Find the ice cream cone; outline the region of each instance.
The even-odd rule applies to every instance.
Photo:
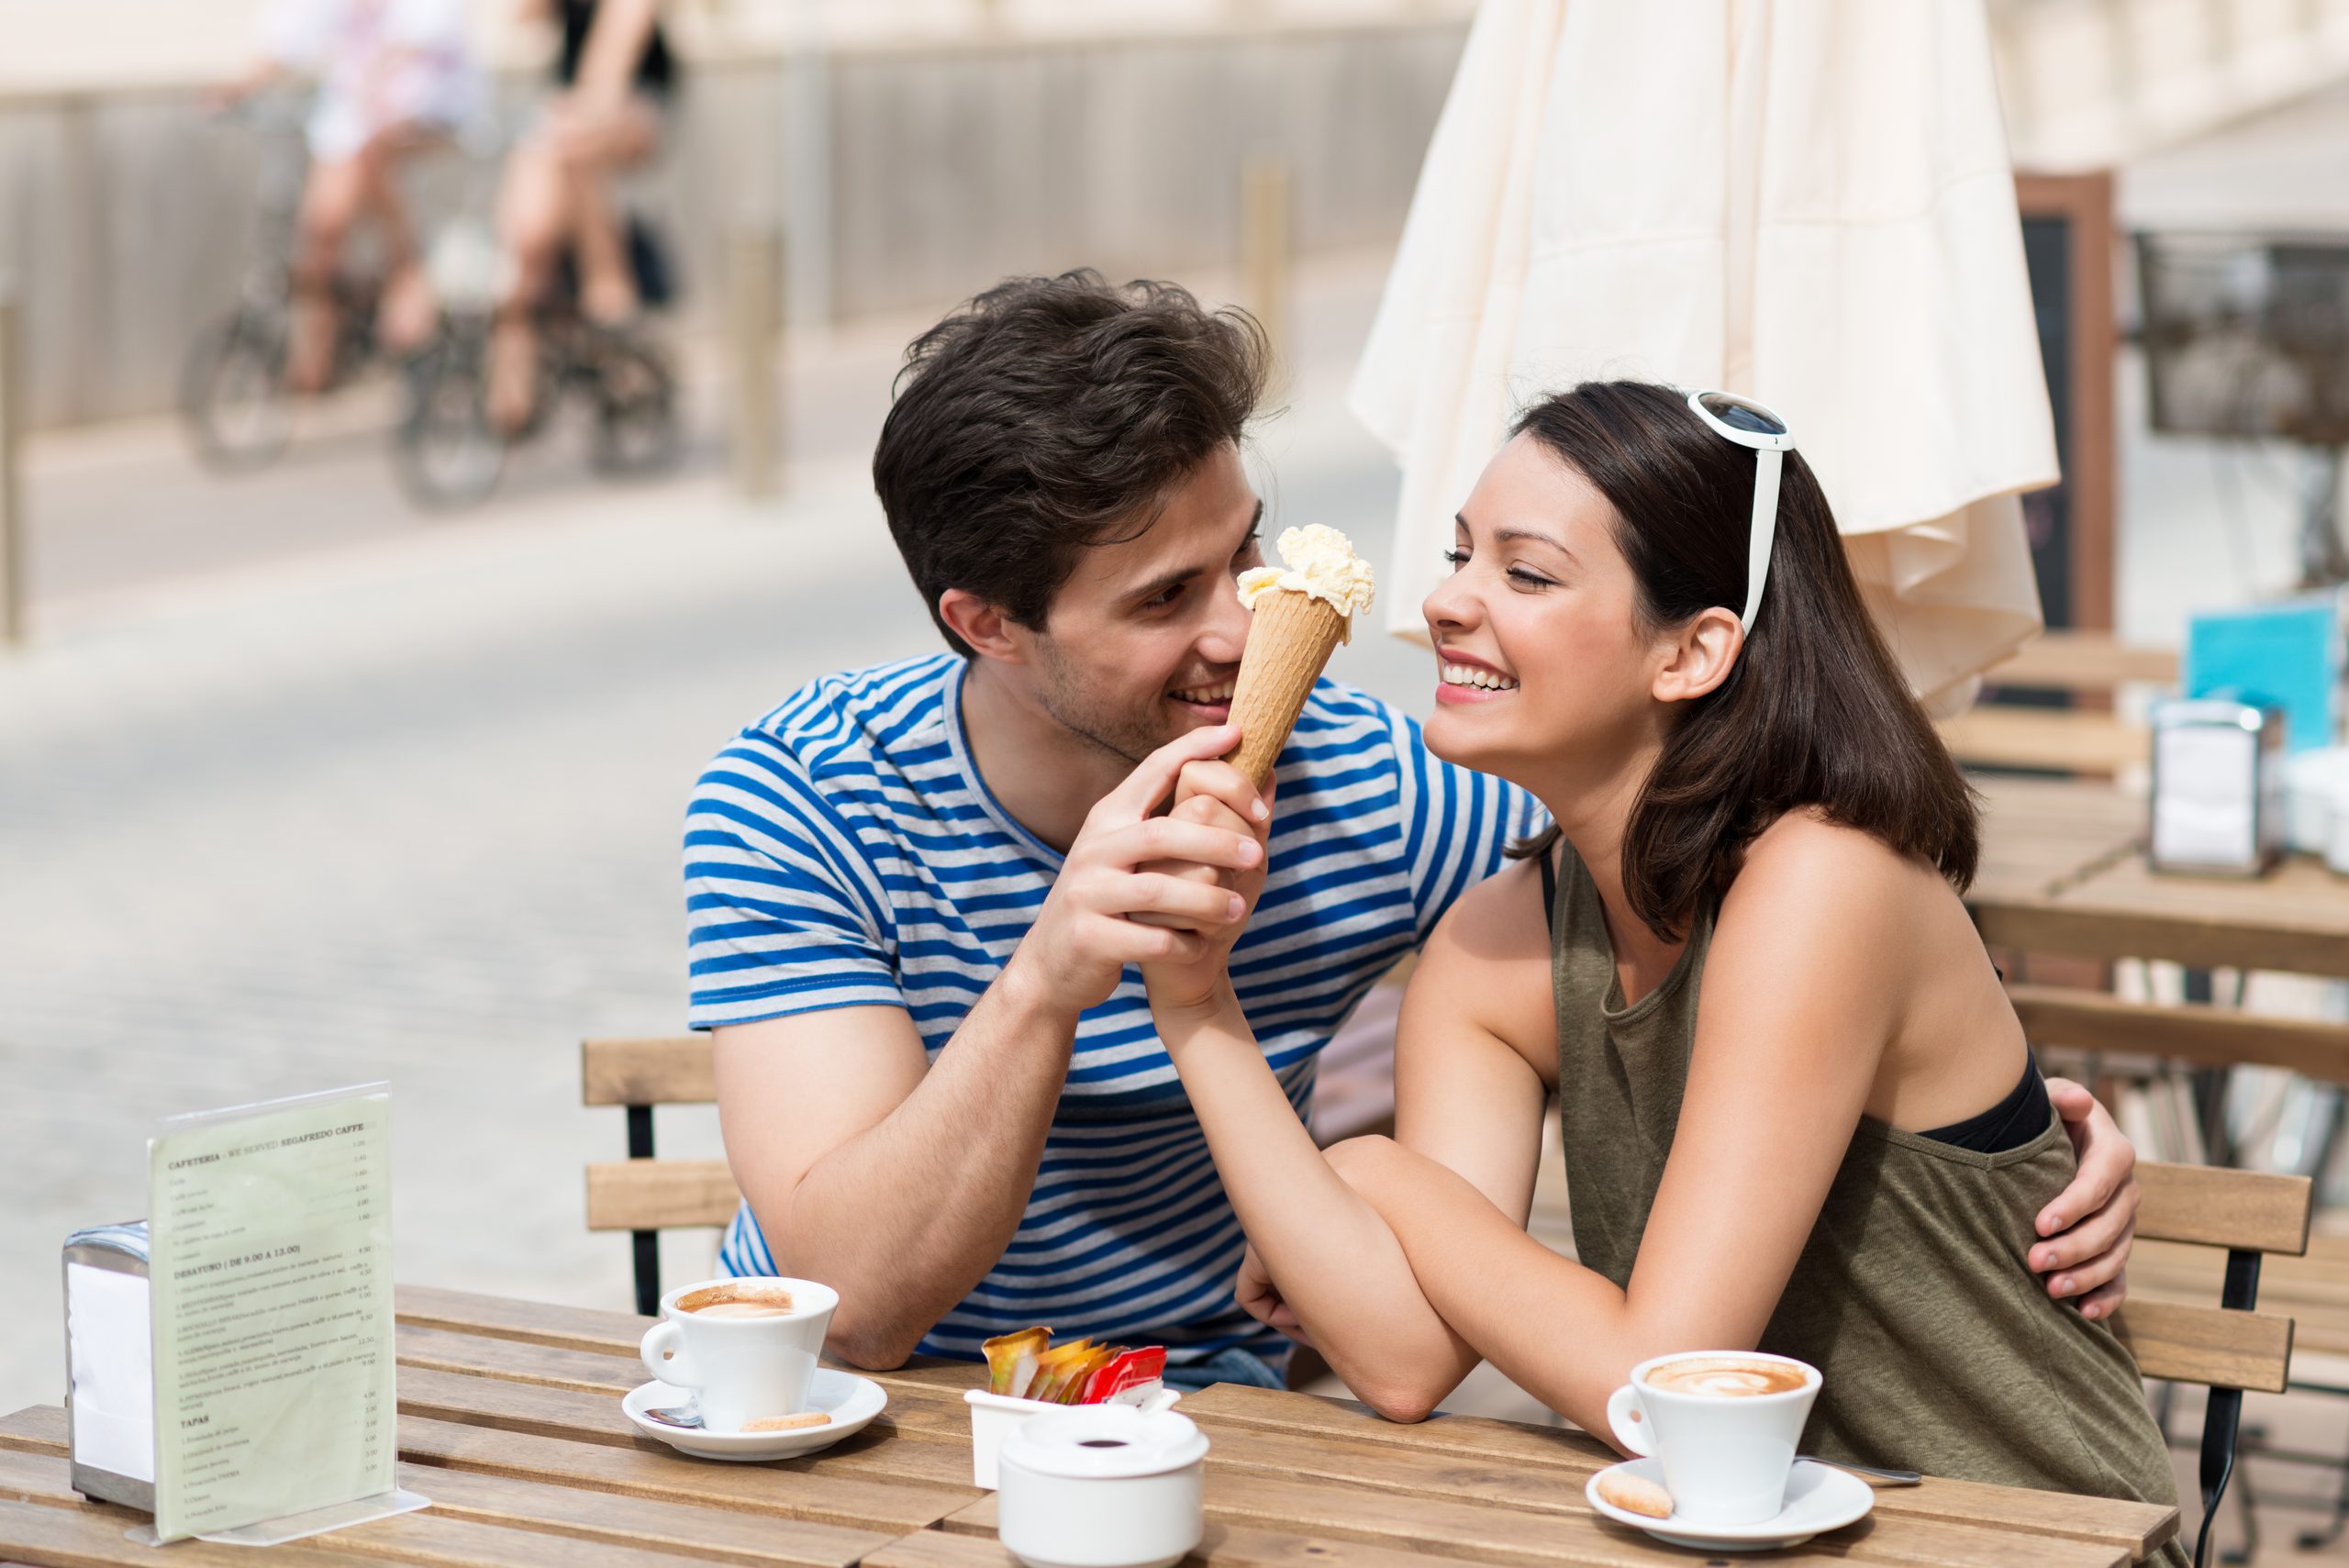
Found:
[[[1230,717],[1241,728],[1242,740],[1229,759],[1261,790],[1269,783],[1277,760],[1311,691],[1336,646],[1345,638],[1349,618],[1326,599],[1303,592],[1275,589],[1256,596],[1253,623],[1237,674]]]

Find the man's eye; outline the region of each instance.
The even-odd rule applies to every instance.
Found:
[[[1178,586],[1168,589],[1144,602],[1144,608],[1158,609],[1169,607],[1180,599],[1185,590],[1183,586]]]

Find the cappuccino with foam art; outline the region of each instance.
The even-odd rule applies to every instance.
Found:
[[[1808,1380],[1801,1367],[1782,1362],[1720,1357],[1694,1357],[1666,1362],[1650,1368],[1642,1380],[1650,1388],[1679,1394],[1733,1397],[1783,1394],[1805,1387]]]

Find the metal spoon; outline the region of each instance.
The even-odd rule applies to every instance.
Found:
[[[682,1429],[702,1429],[705,1425],[702,1416],[694,1405],[662,1408],[647,1408],[641,1412],[645,1418],[660,1424]]]
[[[1870,1466],[1854,1462],[1829,1460],[1818,1455],[1797,1454],[1798,1461],[1807,1461],[1876,1478],[1892,1485],[1913,1485],[1920,1484],[1922,1475],[1919,1472]]]

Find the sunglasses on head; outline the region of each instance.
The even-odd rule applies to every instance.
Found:
[[[1745,604],[1740,617],[1742,628],[1750,634],[1763,595],[1775,538],[1783,456],[1796,446],[1786,419],[1761,403],[1721,390],[1687,391],[1687,405],[1704,423],[1720,436],[1756,453],[1753,507],[1749,530],[1749,573]]]

